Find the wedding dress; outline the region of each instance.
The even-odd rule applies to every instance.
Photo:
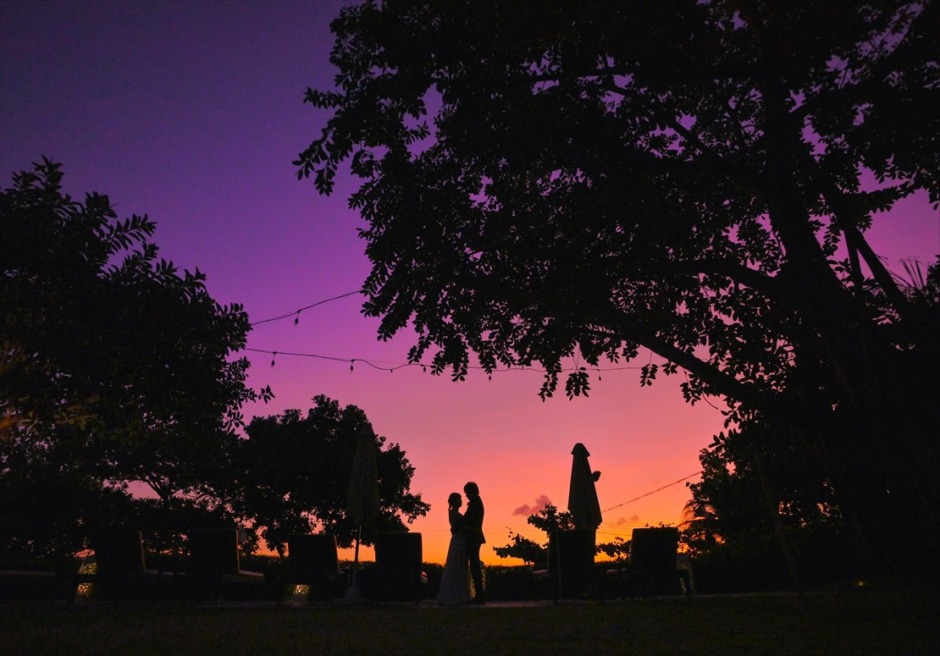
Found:
[[[449,510],[449,520],[451,528],[451,538],[446,559],[437,600],[440,605],[456,605],[468,603],[470,597],[470,580],[468,563],[463,532],[461,529],[462,517],[458,509],[453,508]]]

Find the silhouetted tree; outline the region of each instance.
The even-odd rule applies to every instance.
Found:
[[[547,564],[549,547],[548,540],[552,532],[558,530],[573,530],[575,527],[570,511],[559,511],[557,507],[549,503],[545,507],[527,516],[526,522],[546,534],[546,540],[542,545],[511,531],[509,535],[510,543],[501,547],[494,547],[494,551],[500,558],[519,558],[525,562],[544,566]]]
[[[916,301],[893,278],[864,238],[876,215],[918,190],[940,201],[940,122],[937,71],[940,6],[937,2],[877,1],[860,3],[694,2],[412,2],[367,3],[344,9],[331,26],[337,38],[330,59],[339,70],[334,91],[307,90],[307,102],[333,112],[323,131],[297,159],[298,177],[313,175],[319,192],[331,193],[337,169],[346,159],[363,182],[349,200],[369,224],[361,231],[373,268],[364,285],[367,315],[381,317],[379,336],[387,339],[410,323],[417,334],[410,360],[432,353],[433,372],[465,378],[473,352],[484,369],[541,363],[548,371],[541,394],[553,394],[566,358],[578,356],[589,366],[635,358],[643,347],[664,358],[642,367],[641,384],[683,368],[689,377],[681,386],[688,402],[719,394],[729,406],[728,425],[753,421],[818,431],[811,438],[849,521],[869,545],[878,567],[892,559],[898,530],[918,549],[935,549],[940,537],[937,520],[938,306],[936,296]],[[569,397],[590,391],[589,371],[583,365],[571,371],[564,386]]]
[[[703,470],[701,481],[688,485],[693,496],[686,508],[688,519],[681,536],[693,554],[730,557],[754,561],[762,558],[780,565],[790,582],[799,585],[823,578],[847,576],[855,561],[854,546],[824,463],[812,451],[814,438],[810,441],[791,435],[789,440],[780,440],[771,427],[753,424],[739,429],[720,433],[700,455]]]
[[[596,550],[598,554],[602,553],[612,560],[619,566],[623,566],[629,557],[630,551],[632,544],[632,540],[624,540],[624,538],[617,536],[611,542],[601,543],[596,546]]]
[[[556,506],[549,504],[542,509],[527,516],[527,523],[542,531],[546,534],[546,541],[541,544],[512,531],[509,532],[510,543],[501,547],[494,547],[494,551],[500,558],[517,558],[533,565],[547,566],[549,547],[548,539],[553,531],[560,530],[574,530],[575,526],[570,511],[559,511]],[[630,541],[625,541],[621,538],[615,538],[613,542],[596,544],[596,550],[598,554],[602,553],[620,562],[624,560],[629,550]]]
[[[548,550],[546,546],[512,531],[509,531],[509,543],[500,547],[494,547],[493,550],[496,555],[501,558],[517,558],[530,565],[539,565],[546,566]]]
[[[341,546],[350,546],[358,526],[347,514],[347,496],[359,431],[369,423],[364,411],[352,405],[341,407],[338,402],[319,394],[305,416],[298,410],[288,410],[279,415],[254,418],[246,428],[247,436],[238,442],[233,453],[234,472],[230,475],[225,468],[225,479],[235,481],[229,499],[236,511],[253,521],[270,547],[281,551],[289,534],[323,531],[335,534]],[[376,436],[378,479],[381,504],[378,515],[363,524],[363,543],[370,544],[375,531],[405,530],[405,525],[426,514],[431,507],[420,496],[409,491],[415,470],[398,444],[388,444],[384,436]]]
[[[178,272],[171,262],[157,258],[157,247],[149,241],[156,227],[145,215],[118,220],[107,196],[91,193],[80,203],[63,193],[61,165],[44,159],[31,171],[14,174],[12,187],[0,191],[0,437],[0,476],[32,475],[12,470],[38,463],[104,484],[120,486],[136,481],[148,484],[164,500],[179,492],[198,494],[241,421],[239,406],[248,399],[267,398],[269,390],[258,393],[244,386],[249,361],[230,357],[244,346],[250,322],[239,305],[221,306],[208,295],[202,272]]]
[[[126,516],[134,502],[126,492],[118,488],[104,488],[100,480],[77,467],[69,465],[73,459],[58,452],[58,444],[44,444],[15,431],[0,447],[0,551],[0,568],[12,569],[35,566],[41,563],[45,566],[59,557],[73,554],[87,546],[90,527],[99,518],[106,516],[112,519]]]

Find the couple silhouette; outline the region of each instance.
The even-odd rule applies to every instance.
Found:
[[[462,497],[455,491],[448,496],[448,516],[451,533],[451,538],[446,558],[437,601],[442,605],[459,605],[469,603],[481,604],[485,602],[482,577],[482,567],[479,554],[481,546],[486,541],[482,529],[484,509],[477,484],[469,481],[464,487],[464,492],[467,498],[467,508],[461,515]]]

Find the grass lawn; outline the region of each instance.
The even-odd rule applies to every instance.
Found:
[[[802,602],[795,596],[777,595],[676,598],[519,606],[495,604],[482,607],[440,608],[429,604],[356,607],[328,606],[203,606],[167,603],[115,605],[93,604],[72,607],[26,604],[0,606],[0,652],[10,656],[22,654],[209,655],[420,654],[495,656],[539,654],[625,654],[633,656],[652,654],[938,654],[938,593],[924,590],[913,592],[857,591],[808,595]]]

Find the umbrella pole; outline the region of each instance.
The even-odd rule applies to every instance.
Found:
[[[351,584],[353,588],[357,588],[357,578],[359,559],[359,551],[361,536],[361,524],[360,524],[357,531],[354,555],[354,563]]]
[[[357,578],[359,562],[359,551],[361,535],[361,523],[357,530],[355,541],[354,560],[351,581],[351,583],[344,596],[344,600],[348,602],[357,602],[362,600],[358,588]]]

